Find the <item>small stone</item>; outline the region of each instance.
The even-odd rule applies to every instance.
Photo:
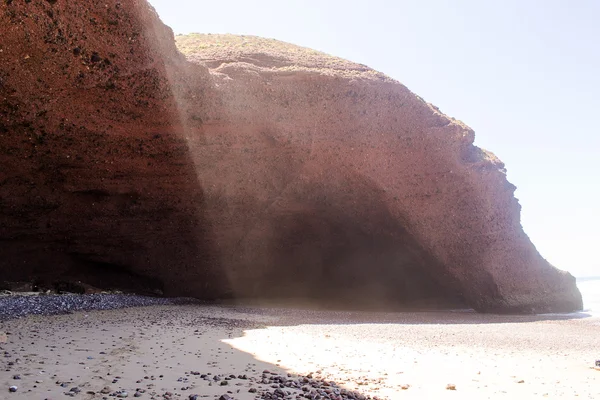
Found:
[[[136,391],[136,394],[135,392],[134,397],[141,397],[142,395],[142,393],[138,391]]]
[[[232,397],[227,394],[225,394],[220,396],[219,400],[233,400]]]
[[[11,393],[17,392],[18,388],[17,386],[10,386],[9,388],[9,392],[13,392]]]
[[[19,375],[14,375],[13,378],[15,380],[21,380],[21,376]]]
[[[128,392],[124,391],[122,391],[117,394],[118,399],[119,398],[125,398],[129,396]]]
[[[93,52],[91,58],[90,57],[91,62],[95,63],[101,61],[102,59],[97,52]]]
[[[189,395],[188,400],[198,400],[198,395],[194,394],[193,395]]]
[[[521,379],[522,380],[520,380],[516,383],[524,383],[525,381]]]
[[[449,390],[456,390],[456,385],[454,384],[447,384],[446,389]]]
[[[221,387],[222,386],[224,386],[228,385],[228,381],[224,380],[220,382]]]
[[[102,394],[109,394],[111,391],[110,387],[106,386],[108,387],[104,387],[100,392]]]
[[[257,389],[253,387],[252,387],[247,391],[250,393],[256,393],[257,391]]]
[[[408,384],[403,384],[399,387],[403,390],[408,390],[410,387],[410,385]]]

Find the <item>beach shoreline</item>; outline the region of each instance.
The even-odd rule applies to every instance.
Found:
[[[519,396],[526,398],[597,398],[600,382],[600,372],[592,367],[598,353],[597,337],[600,333],[600,319],[586,314],[550,316],[508,316],[458,312],[385,313],[314,311],[302,309],[195,305],[157,305],[110,310],[77,311],[67,315],[35,316],[0,321],[0,332],[7,332],[5,343],[1,343],[0,399],[57,399],[69,396],[86,400],[120,398],[163,399],[216,398],[227,395],[232,399],[277,398],[399,398],[504,398]],[[17,392],[9,392],[10,386],[17,386]]]

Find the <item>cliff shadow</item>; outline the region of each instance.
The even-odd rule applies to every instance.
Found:
[[[463,291],[440,262],[431,256],[408,231],[401,216],[394,215],[389,208],[389,202],[394,200],[372,181],[351,171],[344,171],[328,166],[327,181],[310,176],[309,167],[304,169],[302,179],[291,180],[284,190],[246,233],[238,253],[243,260],[238,270],[230,274],[235,299],[240,302],[249,301],[267,305],[277,303],[303,305],[313,308],[332,308],[382,310],[452,309],[468,307]]]

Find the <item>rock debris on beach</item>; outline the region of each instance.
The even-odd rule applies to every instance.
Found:
[[[122,308],[161,305],[201,304],[197,299],[184,298],[162,298],[123,294],[91,294],[87,295],[71,294],[53,294],[49,295],[41,294],[34,294],[30,295],[0,296],[0,321],[30,315],[47,315],[66,314],[77,311],[106,310]],[[0,333],[0,344],[3,340],[2,331]]]

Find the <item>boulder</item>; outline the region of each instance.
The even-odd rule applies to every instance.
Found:
[[[248,36],[218,35],[174,36],[145,1],[106,1],[101,4],[70,2],[13,2],[1,5],[0,112],[0,274],[11,280],[33,279],[83,281],[93,286],[208,298],[265,299],[296,299],[324,305],[366,308],[469,307],[488,312],[575,311],[583,306],[573,276],[550,265],[537,251],[520,225],[520,208],[502,162],[491,153],[474,146],[474,132],[463,123],[445,115],[398,82],[367,67],[290,44]]]

